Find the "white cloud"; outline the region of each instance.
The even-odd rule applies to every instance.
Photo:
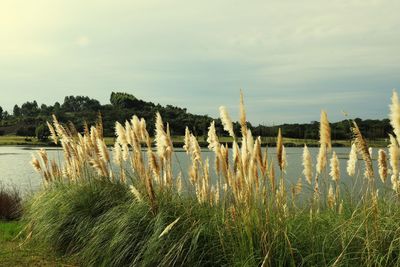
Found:
[[[237,90],[241,87],[248,91],[249,103],[253,95],[266,102],[255,100],[252,104],[255,112],[273,113],[264,106],[290,103],[305,106],[327,105],[332,109],[340,110],[343,97],[335,96],[335,91],[349,91],[345,101],[354,103],[354,108],[362,107],[352,95],[363,92],[363,97],[370,100],[372,104],[386,107],[387,103],[377,103],[378,88],[390,90],[394,87],[399,87],[400,57],[400,20],[398,15],[400,0],[349,0],[329,1],[311,0],[197,1],[137,1],[119,0],[58,1],[46,0],[37,1],[5,0],[0,3],[0,75],[0,89],[14,93],[7,96],[7,103],[16,103],[29,100],[21,97],[29,92],[39,101],[50,101],[48,95],[62,100],[65,94],[81,93],[100,98],[105,103],[111,90],[127,90],[153,102],[162,99],[176,105],[183,105],[196,112],[214,114],[210,107],[221,104],[233,106],[237,104]],[[281,114],[281,121],[296,117],[298,110],[287,105],[288,114]],[[254,121],[263,121],[262,114],[253,114]],[[331,93],[332,97],[326,98],[325,93],[328,88],[335,88]],[[304,109],[303,119],[314,115]],[[359,116],[370,114],[366,111]],[[274,120],[279,121],[279,113]],[[387,115],[380,111],[379,116]]]

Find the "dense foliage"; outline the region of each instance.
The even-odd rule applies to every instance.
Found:
[[[48,106],[44,104],[39,106],[36,101],[23,103],[20,107],[15,104],[12,115],[0,108],[0,135],[7,134],[15,134],[21,136],[36,136],[43,140],[46,136],[41,127],[47,121],[51,121],[50,115],[55,114],[60,121],[66,123],[71,122],[78,127],[79,132],[83,130],[84,123],[93,124],[98,116],[98,112],[102,113],[105,136],[114,136],[114,125],[115,121],[123,122],[128,119],[134,114],[145,119],[148,123],[150,133],[154,133],[154,119],[157,111],[169,124],[173,135],[184,135],[186,125],[197,136],[206,136],[207,128],[213,119],[206,115],[195,115],[187,112],[187,109],[170,105],[164,106],[141,100],[130,94],[117,92],[112,92],[110,99],[110,104],[103,105],[97,100],[84,96],[67,96],[61,104],[57,102]],[[279,127],[287,138],[309,139],[319,139],[319,126],[318,121],[308,123],[298,124],[287,124],[272,126],[255,125],[247,124],[255,136],[276,136]],[[373,139],[386,138],[392,129],[388,119],[380,120],[362,120],[357,117],[356,121],[366,138]],[[332,139],[337,140],[345,140],[350,138],[351,134],[348,120],[332,123]],[[219,136],[224,134],[220,119],[216,119],[216,129]],[[240,124],[235,122],[234,127],[236,133],[240,132]]]

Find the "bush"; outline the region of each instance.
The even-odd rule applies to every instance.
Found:
[[[196,199],[189,198],[184,200],[173,196],[166,192],[159,195],[159,204],[157,212],[153,212],[149,204],[137,201],[125,185],[96,180],[89,183],[65,185],[61,184],[53,185],[51,189],[45,191],[33,198],[28,206],[25,218],[34,225],[33,234],[33,240],[51,247],[61,254],[77,256],[82,266],[198,266],[209,266],[216,263],[226,264],[218,234],[218,228],[222,227],[213,209],[209,211],[206,206],[199,205]],[[169,234],[160,238],[160,235],[167,226],[178,218],[179,222]]]
[[[47,126],[43,124],[42,124],[38,126],[35,131],[36,138],[41,141],[45,141],[49,138],[48,137],[50,134],[49,130]]]
[[[16,135],[19,136],[29,136],[34,137],[36,133],[35,134],[36,128],[33,126],[27,126],[25,127],[21,127],[16,131]]]
[[[5,187],[1,182],[0,184],[0,220],[13,220],[18,219],[20,218],[22,209],[20,193],[19,192],[15,187],[10,189]]]

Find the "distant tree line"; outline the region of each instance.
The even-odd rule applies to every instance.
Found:
[[[114,126],[116,121],[123,123],[134,115],[145,118],[150,133],[154,133],[154,122],[156,112],[160,112],[164,121],[169,123],[172,135],[184,135],[186,125],[197,136],[207,135],[208,128],[213,119],[207,115],[197,115],[188,113],[186,108],[182,108],[170,105],[163,106],[141,100],[130,94],[118,92],[113,92],[110,97],[110,104],[102,105],[98,100],[83,96],[66,96],[61,104],[57,102],[52,105],[40,105],[35,101],[23,103],[21,106],[15,105],[11,115],[0,107],[0,134],[14,134],[22,136],[35,136],[41,139],[46,139],[49,133],[45,121],[50,121],[52,113],[56,115],[60,122],[67,123],[72,122],[76,127],[78,131],[83,131],[84,122],[90,125],[95,123],[99,113],[102,115],[105,136],[114,136]],[[276,136],[279,127],[285,137],[304,139],[319,139],[319,123],[315,121],[310,123],[298,124],[287,124],[272,126],[266,126],[262,125],[254,126],[248,123],[248,127],[252,130],[253,136]],[[392,130],[388,119],[378,120],[365,120],[355,119],[366,138],[373,139],[385,138]],[[347,119],[331,124],[333,140],[342,140],[351,138],[350,123]],[[221,136],[225,135],[220,119],[215,119],[217,132]],[[235,131],[239,134],[241,125],[234,123]]]

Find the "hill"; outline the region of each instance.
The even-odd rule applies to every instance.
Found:
[[[0,135],[36,136],[43,140],[48,136],[46,121],[51,120],[51,115],[55,114],[62,123],[72,123],[76,126],[78,131],[83,131],[85,123],[90,125],[95,123],[100,112],[103,122],[105,136],[113,137],[115,121],[124,122],[134,115],[145,118],[150,133],[154,133],[154,120],[156,112],[160,112],[164,121],[169,123],[172,136],[184,135],[186,125],[196,136],[205,136],[208,131],[208,127],[213,119],[209,116],[192,114],[184,108],[168,105],[164,106],[139,99],[130,94],[119,92],[113,92],[110,97],[110,103],[102,105],[98,100],[83,96],[67,96],[61,104],[57,102],[52,105],[43,104],[39,106],[36,101],[27,102],[19,106],[15,104],[12,115],[5,112],[0,108]],[[253,136],[274,137],[280,127],[284,136],[289,138],[304,139],[318,139],[319,131],[318,121],[308,123],[302,124],[285,124],[273,126],[258,125],[254,126],[248,123],[248,127],[252,130]],[[380,120],[364,120],[357,118],[355,119],[366,138],[373,140],[385,138],[392,130],[388,119]],[[333,140],[347,140],[351,138],[350,123],[347,119],[336,123],[331,123]],[[221,136],[226,135],[219,119],[215,119],[217,132]],[[235,129],[239,134],[240,128],[239,123],[235,123]]]

